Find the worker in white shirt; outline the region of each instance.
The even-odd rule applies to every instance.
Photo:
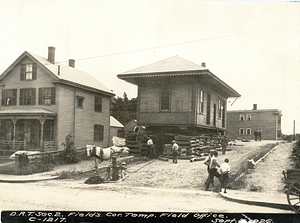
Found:
[[[222,175],[221,182],[221,192],[226,193],[227,193],[226,190],[229,178],[230,167],[229,163],[229,159],[227,158],[223,161],[225,162],[221,164],[220,169]]]
[[[148,149],[149,158],[150,157],[156,156],[156,153],[153,141],[152,140],[149,136],[148,139],[147,143]]]

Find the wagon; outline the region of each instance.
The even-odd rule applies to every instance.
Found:
[[[293,211],[297,212],[295,213],[300,213],[300,169],[288,169],[287,172],[283,171],[284,179],[285,179],[285,183],[287,187],[287,198],[289,205]]]

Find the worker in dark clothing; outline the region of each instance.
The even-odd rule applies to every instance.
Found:
[[[222,150],[222,154],[225,154],[227,145],[228,145],[228,141],[226,136],[224,135],[222,135],[221,138],[221,144]]]

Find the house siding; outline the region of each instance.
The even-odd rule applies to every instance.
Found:
[[[277,109],[271,110],[256,110],[234,111],[227,111],[227,136],[232,139],[243,138],[251,140],[255,139],[254,133],[255,129],[261,128],[262,132],[262,140],[277,140],[277,131],[281,131],[281,123],[282,122],[278,123],[278,118],[282,116]],[[244,129],[245,133],[244,135],[239,134],[239,129]],[[251,134],[249,135],[246,134],[246,128],[251,129]],[[243,121],[240,120],[240,116],[241,114],[245,116],[245,120]],[[247,114],[251,115],[251,120],[246,120]]]
[[[80,148],[84,147],[88,144],[94,144],[98,146],[105,147],[109,145],[110,137],[110,103],[112,94],[104,94],[100,93],[96,90],[85,90],[76,86],[77,84],[73,84],[74,86],[63,84],[48,70],[41,65],[38,64],[37,69],[37,80],[20,80],[21,64],[34,63],[25,53],[25,56],[15,63],[11,70],[9,70],[7,75],[4,75],[0,81],[0,96],[2,99],[2,91],[8,89],[17,89],[17,97],[16,106],[0,106],[0,111],[3,111],[15,109],[19,111],[27,111],[24,109],[45,109],[50,112],[52,112],[52,116],[48,119],[54,120],[54,139],[57,150],[64,149],[63,143],[65,142],[65,137],[68,133],[72,132],[75,142],[75,147]],[[51,88],[55,87],[55,105],[39,105],[39,88]],[[36,101],[35,105],[20,105],[20,89],[24,88],[32,88],[36,89],[35,101]],[[41,123],[39,122],[40,114],[36,115],[27,115],[26,113],[19,116],[18,119],[23,119],[34,120],[35,126],[30,129],[32,135],[36,135],[41,128]],[[94,125],[104,125],[103,140],[94,142]],[[102,97],[102,112],[94,112],[95,96]],[[83,108],[77,108],[77,100],[76,95],[84,97]],[[12,119],[12,115],[3,115],[0,119],[8,120]],[[36,149],[40,149],[39,144]],[[33,126],[33,120],[31,124]]]

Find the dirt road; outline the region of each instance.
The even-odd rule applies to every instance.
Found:
[[[133,211],[140,212],[215,212],[246,213],[250,212],[259,213],[293,213],[288,211],[236,203],[228,201],[220,197],[219,193],[201,191],[179,190],[159,189],[140,187],[134,187],[128,188],[117,183],[113,184],[88,185],[81,181],[62,181],[52,180],[52,181],[21,184],[17,183],[12,184],[6,183],[1,183],[1,210],[40,210],[79,211],[100,211],[104,212],[108,211],[123,212]]]
[[[206,167],[202,162],[191,162],[188,160],[179,160],[178,164],[173,164],[170,159],[168,162],[157,160],[150,165],[144,166],[145,162],[138,165],[128,166],[128,172],[129,176],[126,180],[116,183],[89,185],[83,183],[88,177],[75,180],[68,179],[64,180],[54,180],[31,183],[0,183],[0,198],[2,210],[52,210],[71,211],[75,210],[82,211],[123,211],[163,212],[229,212],[233,213],[237,212],[242,213],[252,212],[261,213],[293,213],[293,212],[282,210],[236,203],[221,198],[219,194],[211,191],[204,191],[204,182],[207,176]],[[287,161],[288,144],[274,151],[270,159],[266,159],[263,165],[270,165],[266,166],[260,165],[264,169],[270,169],[275,159],[277,163],[283,163],[283,166],[275,166],[277,168],[283,169]],[[251,147],[258,147],[267,141],[257,143],[248,143],[247,146],[234,148],[225,154],[218,157],[219,161],[229,157],[232,162]],[[277,181],[277,176],[272,176],[267,174],[263,171],[256,171],[256,174],[264,173],[265,175],[262,179],[258,176],[251,179],[267,180],[276,179],[276,184],[283,182]],[[280,193],[276,187],[274,192]],[[269,191],[275,187],[270,187],[267,191]]]

